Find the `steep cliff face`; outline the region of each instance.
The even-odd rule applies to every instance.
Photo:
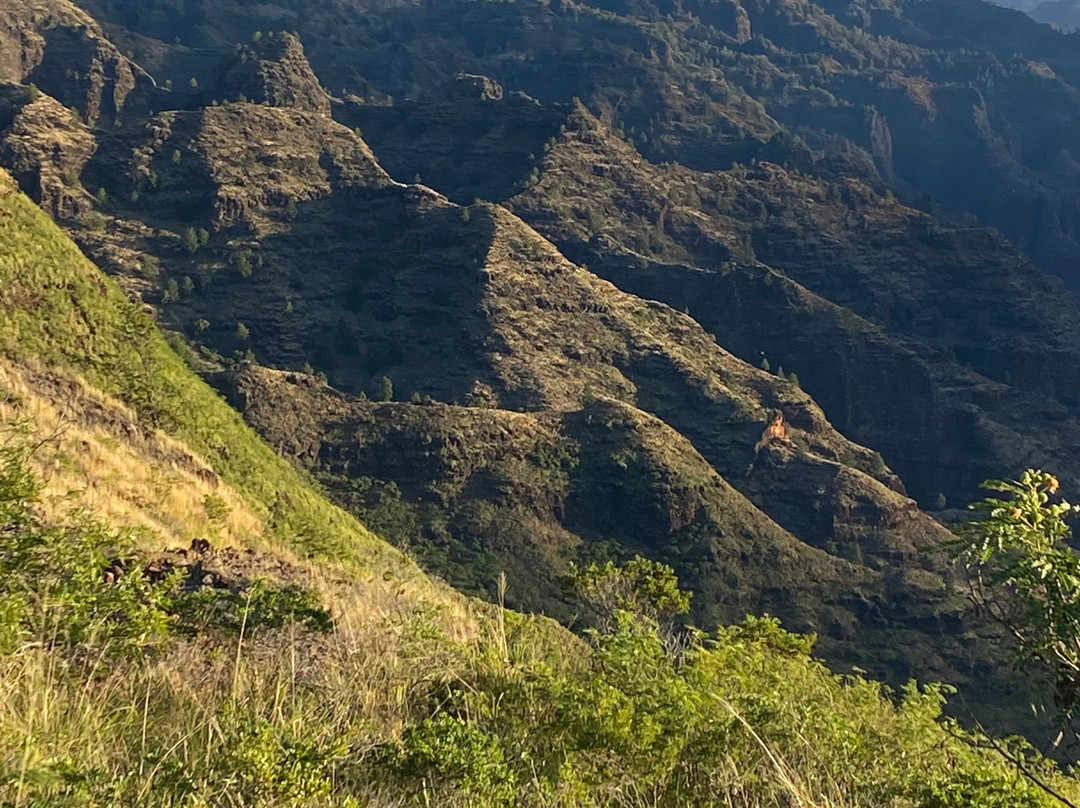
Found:
[[[393,177],[407,181],[416,178],[462,205],[478,200],[502,201],[516,193],[543,151],[545,142],[557,134],[569,111],[564,105],[545,105],[522,93],[509,93],[498,101],[479,97],[479,92],[466,92],[455,82],[413,103],[395,104],[346,103],[334,110],[335,118],[352,127],[359,127],[366,142],[378,150],[379,162]]]
[[[80,176],[96,147],[96,140],[81,120],[68,109],[51,97],[38,94],[35,100],[31,91],[19,89],[6,95],[13,119],[0,138],[0,160],[16,178],[24,192],[57,219],[75,218],[88,211],[92,205],[91,197],[80,184]]]
[[[6,4],[0,11],[0,80],[8,82],[22,82],[41,64],[45,56],[46,46],[45,32],[57,27],[66,26],[70,28],[97,27],[92,17],[67,0],[41,0],[41,2],[19,2]]]
[[[212,97],[222,101],[248,100],[252,102],[277,107],[287,107],[320,113],[329,116],[331,111],[330,98],[317,79],[305,57],[300,41],[291,34],[283,32],[276,35],[238,46],[234,58],[224,62],[219,68],[212,86]]]
[[[111,125],[120,118],[125,105],[147,109],[156,94],[154,83],[148,74],[121,54],[104,35],[98,23],[74,4],[65,0],[15,0],[0,11],[0,81],[33,83],[66,106],[76,109],[90,125]]]

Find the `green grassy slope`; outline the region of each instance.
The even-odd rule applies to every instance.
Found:
[[[409,576],[420,575],[400,555],[353,518],[325,501],[302,474],[276,455],[211,388],[196,377],[166,343],[150,318],[126,299],[118,287],[91,264],[52,221],[19,191],[6,171],[0,173],[0,349],[10,358],[29,358],[79,371],[99,389],[114,395],[136,410],[141,420],[177,438],[208,461],[217,473],[246,498],[256,513],[264,519],[274,536],[301,552],[354,561],[369,567],[386,566]]]

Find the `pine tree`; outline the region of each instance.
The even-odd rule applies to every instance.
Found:
[[[182,243],[185,249],[190,253],[195,253],[199,247],[199,238],[194,228],[189,227],[184,232],[182,238]]]
[[[391,401],[393,397],[393,384],[391,379],[387,376],[383,376],[380,381],[379,388],[379,400],[384,401]]]

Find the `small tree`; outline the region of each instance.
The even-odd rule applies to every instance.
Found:
[[[194,228],[189,227],[184,232],[182,236],[182,243],[187,252],[194,254],[198,249],[200,245],[198,235]]]
[[[565,582],[570,590],[575,593],[592,612],[598,629],[605,633],[615,629],[620,612],[629,614],[640,621],[656,622],[688,612],[691,594],[679,588],[678,578],[672,568],[662,563],[636,556],[621,566],[609,561],[602,565],[592,563],[583,567],[571,563]]]
[[[391,379],[387,376],[383,376],[380,381],[379,386],[379,400],[384,401],[391,401],[393,397],[393,384]]]
[[[107,202],[108,196],[106,189],[102,185],[99,189],[96,195],[96,198],[99,204],[104,204]]]
[[[1080,556],[1068,544],[1072,532],[1065,518],[1080,509],[1064,500],[1054,501],[1060,484],[1052,474],[1029,469],[1016,481],[988,480],[983,486],[1006,497],[989,497],[972,506],[978,517],[961,527],[958,555],[967,569],[971,599],[992,619],[1001,625],[1016,639],[1015,658],[1020,665],[1036,665],[1049,673],[1061,729],[1076,737],[1075,721],[1080,705]]]
[[[251,250],[245,250],[237,256],[237,268],[239,273],[242,278],[249,278],[252,274],[253,270],[252,255]]]
[[[249,340],[250,332],[247,326],[243,323],[239,322],[236,328],[235,335],[238,340],[243,341]]]
[[[180,165],[182,161],[182,155],[181,150],[178,148],[173,150],[172,157],[172,163],[175,165]]]
[[[871,465],[871,469],[874,474],[882,474],[887,470],[887,466],[883,457],[880,452],[874,451],[871,456],[870,461]]]
[[[209,243],[210,235],[208,231],[204,228],[200,228],[197,232],[197,237],[199,246],[205,246]]]

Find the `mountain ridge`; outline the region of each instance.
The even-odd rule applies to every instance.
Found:
[[[888,183],[904,189],[896,117],[844,102],[840,128],[830,133],[791,123],[828,96],[791,81],[812,62],[853,92],[889,59],[929,65],[937,56],[894,38],[864,36],[813,4],[735,6],[707,24],[709,9],[681,10],[669,21],[648,11],[526,7],[506,16],[479,2],[467,17],[510,37],[489,52],[455,51],[441,9],[408,45],[435,57],[405,103],[391,98],[417,66],[352,78],[336,97],[319,86],[333,64],[321,34],[311,40],[312,69],[293,33],[258,31],[249,44],[136,42],[164,71],[199,64],[198,76],[161,78],[146,105],[124,104],[120,118],[70,114],[45,85],[6,88],[0,155],[93,260],[159,319],[189,363],[226,391],[248,385],[237,407],[284,388],[271,377],[237,370],[253,363],[288,368],[305,394],[290,428],[274,422],[275,406],[248,413],[285,456],[318,476],[332,498],[474,594],[495,598],[500,564],[527,581],[513,605],[573,618],[559,585],[568,562],[643,553],[674,564],[698,596],[694,619],[727,623],[746,611],[777,611],[801,630],[818,631],[828,659],[899,681],[928,671],[962,684],[994,682],[987,708],[1010,688],[991,664],[994,636],[965,606],[937,549],[951,536],[922,510],[964,504],[980,479],[1022,464],[1055,463],[1067,485],[1079,478],[1067,451],[1075,432],[1080,310],[1001,236],[972,224],[950,224],[895,200]],[[484,73],[494,56],[522,46],[539,13],[552,53],[533,65]],[[352,399],[354,431],[320,420],[316,373]],[[969,92],[947,83],[932,92],[901,73],[884,89],[934,119],[936,92]],[[569,43],[586,62],[605,51],[615,62],[586,76],[551,58]],[[774,551],[795,559],[779,584],[765,574]],[[293,448],[299,423],[335,438]],[[836,53],[802,63],[793,53],[836,45]],[[771,549],[728,542],[757,530]],[[536,452],[521,450],[522,435],[545,435]],[[857,118],[866,138],[837,134]],[[379,23],[421,11],[390,7]],[[453,446],[476,439],[479,460]],[[723,64],[731,80],[706,88]],[[372,66],[386,43],[359,55]],[[123,36],[109,7],[108,36]],[[363,397],[413,401],[371,405]],[[242,16],[215,31],[224,39]]]

